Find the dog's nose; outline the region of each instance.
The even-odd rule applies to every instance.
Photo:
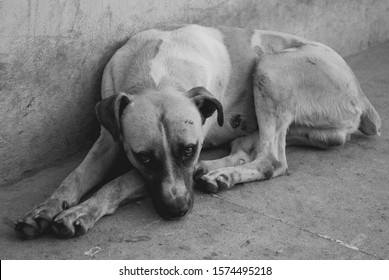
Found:
[[[193,205],[193,201],[192,197],[186,198],[188,197],[178,197],[171,200],[169,201],[164,203],[160,201],[155,201],[155,207],[157,211],[160,215],[162,217],[165,219],[170,220],[178,219],[184,216],[191,210]]]
[[[175,198],[171,205],[166,209],[167,219],[175,219],[180,218],[186,215],[192,207],[193,203],[191,198],[180,197],[176,198]]]
[[[173,211],[175,216],[175,217],[172,218],[178,217],[177,218],[185,216],[188,212],[191,209],[192,205],[191,199],[179,198],[177,198],[174,204],[173,208],[177,210],[175,211]]]

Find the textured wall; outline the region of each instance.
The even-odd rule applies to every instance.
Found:
[[[389,0],[341,0],[274,0],[270,1],[260,0],[132,0],[56,0],[0,0],[0,184],[17,178],[25,172],[47,164],[55,160],[89,147],[98,134],[98,126],[94,116],[94,104],[99,100],[99,85],[103,67],[113,53],[126,38],[143,29],[176,23],[197,23],[205,25],[226,25],[289,32],[326,43],[345,56],[389,38]]]

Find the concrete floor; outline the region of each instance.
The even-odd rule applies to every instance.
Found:
[[[389,259],[389,109],[389,41],[346,59],[359,79],[366,94],[381,116],[383,123],[382,136],[369,138],[356,134],[345,146],[326,151],[292,147],[286,149],[291,175],[266,181],[241,185],[217,195],[196,193],[195,205],[192,214],[179,221],[163,221],[153,209],[148,198],[122,207],[115,215],[103,218],[87,235],[62,241],[54,235],[47,235],[35,240],[19,240],[12,228],[12,221],[49,196],[69,172],[77,166],[84,155],[78,155],[53,165],[11,185],[0,187],[0,208],[3,222],[0,226],[0,259],[220,259]]]

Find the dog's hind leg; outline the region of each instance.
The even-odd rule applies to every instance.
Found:
[[[342,129],[330,128],[312,128],[292,125],[288,130],[288,134],[286,140],[286,144],[289,146],[304,146],[313,147],[321,149],[325,149],[337,146],[343,145],[350,137],[351,133],[356,130],[350,130],[346,128]],[[359,119],[355,120],[356,128],[359,123]]]
[[[63,211],[77,204],[83,195],[103,180],[116,158],[120,149],[119,144],[115,142],[109,133],[103,127],[100,136],[80,165],[70,174],[66,178],[48,199],[41,204],[35,207],[18,221],[14,229],[27,238],[33,238],[48,229],[53,218]]]
[[[132,201],[148,194],[148,190],[144,180],[137,170],[134,169],[106,184],[88,199],[80,204],[62,212],[55,218],[52,226],[55,232],[61,237],[65,238],[82,235],[92,228],[99,219],[104,216],[113,214],[120,205],[126,202]]]
[[[299,47],[289,49],[279,53],[262,55],[259,59],[253,81],[254,87],[254,100],[259,132],[259,139],[256,148],[256,158],[247,164],[217,169],[201,177],[206,184],[213,185],[216,190],[223,187],[231,188],[234,184],[266,179],[287,173],[287,166],[285,152],[287,130],[291,125],[291,131],[289,140],[322,148],[344,144],[350,134],[360,129],[363,133],[370,135],[379,134],[380,119],[377,113],[363,94],[353,73],[341,57],[327,47],[319,44],[304,44]]]

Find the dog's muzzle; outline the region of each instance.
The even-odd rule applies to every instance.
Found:
[[[152,193],[152,200],[155,208],[159,215],[165,219],[170,220],[181,218],[191,211],[193,204],[194,196],[192,190],[188,190],[185,194],[181,196],[161,195],[161,193]]]

